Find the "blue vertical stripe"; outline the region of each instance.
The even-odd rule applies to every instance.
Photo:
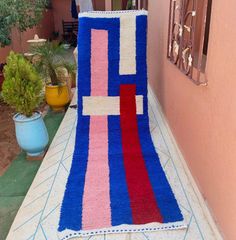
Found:
[[[122,150],[120,120],[120,116],[108,116],[109,148],[109,156],[110,178],[110,191],[111,205],[112,221],[112,225],[115,226],[123,224],[132,224],[132,216],[129,198],[125,175],[124,162]],[[120,22],[118,18],[116,19],[110,19],[109,25],[112,25],[112,28],[109,32],[109,71],[108,94],[110,96],[119,96],[120,86],[119,64],[120,32]]]
[[[81,230],[82,226],[82,208],[85,177],[87,166],[88,155],[89,139],[89,123],[90,117],[86,116],[82,116],[82,96],[90,96],[90,80],[91,72],[90,67],[91,37],[91,33],[90,28],[86,27],[86,22],[82,19],[80,20],[78,52],[79,50],[78,59],[79,70],[78,79],[78,100],[77,120],[76,135],[75,146],[72,163],[71,169],[66,188],[63,201],[62,203],[60,220],[58,230],[62,231],[66,229]]]
[[[133,223],[132,219],[132,215],[127,187],[125,173],[123,158],[122,148],[121,141],[121,130],[115,126],[120,126],[120,121],[119,117],[115,117],[109,116],[109,156],[110,178],[110,192],[111,204],[112,222],[112,226],[115,226],[123,224],[131,224]]]

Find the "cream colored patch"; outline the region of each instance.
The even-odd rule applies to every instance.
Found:
[[[89,96],[87,97],[83,97],[83,115],[87,116],[104,115],[120,115],[120,97],[116,97],[96,96]],[[143,114],[143,96],[137,94],[136,99],[136,110],[137,114]]]
[[[120,55],[119,70],[119,74],[122,75],[127,75],[136,74],[136,16],[135,16],[124,15],[120,17]]]

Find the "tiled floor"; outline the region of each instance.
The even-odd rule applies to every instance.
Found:
[[[76,116],[76,111],[73,109],[69,109],[57,133],[45,158],[29,191],[22,205],[12,226],[9,234],[7,240],[56,240],[60,239],[57,233],[57,228],[63,192],[71,164],[75,136]],[[218,235],[214,235],[206,216],[207,212],[203,210],[189,178],[188,178],[171,135],[154,96],[150,92],[149,97],[149,106],[150,124],[153,140],[168,178],[184,215],[188,227],[183,230],[178,230],[127,234],[94,236],[83,238],[83,240],[166,240],[208,240],[221,239]]]

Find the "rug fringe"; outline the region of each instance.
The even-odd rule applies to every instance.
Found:
[[[98,18],[103,18],[110,17],[108,18],[116,17],[118,18],[125,15],[132,15],[137,16],[144,15],[148,15],[148,11],[146,10],[123,10],[121,11],[94,11],[79,13],[79,18],[84,17],[90,17],[95,18],[100,17]]]
[[[76,237],[85,237],[97,235],[108,234],[134,233],[147,232],[166,231],[177,230],[186,229],[187,227],[187,223],[186,225],[183,221],[181,222],[162,224],[152,223],[144,225],[122,225],[115,227],[103,229],[96,230],[82,231],[76,232],[78,231],[66,230],[64,231],[58,236],[60,240],[67,240]]]

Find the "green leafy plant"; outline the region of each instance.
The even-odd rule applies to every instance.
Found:
[[[33,113],[37,107],[38,107],[42,100],[42,90],[43,86],[41,78],[32,64],[25,59],[22,55],[14,53],[15,52],[11,52],[7,59],[7,63],[4,68],[4,72],[5,80],[3,84],[2,93],[3,100],[12,107],[16,110],[16,112],[20,113],[28,117],[32,116]]]
[[[62,75],[58,74],[60,68],[65,68],[68,72],[72,69],[73,69],[72,65],[74,65],[68,63],[63,56],[65,52],[64,48],[62,46],[55,44],[51,42],[48,42],[44,44],[44,45],[32,48],[33,49],[31,51],[35,54],[39,56],[38,60],[35,64],[38,71],[40,73],[43,75],[44,79],[48,80],[49,78],[49,83],[54,86],[59,86],[64,82],[66,81],[60,76]]]
[[[128,0],[126,8],[128,10],[132,10],[133,8],[132,0]]]
[[[0,0],[0,48],[11,44],[11,28],[16,27],[19,31],[21,33],[25,31],[29,28],[36,26],[42,18],[44,9],[45,9],[48,3],[48,0],[33,0],[35,1],[29,0]]]
[[[67,69],[67,71],[71,80],[71,83],[72,87],[75,87],[76,83],[76,73],[77,67],[75,63],[65,62],[64,65],[65,69]]]
[[[64,62],[63,65],[63,67],[67,70],[69,74],[73,74],[76,70],[76,65],[74,63],[68,62]]]

